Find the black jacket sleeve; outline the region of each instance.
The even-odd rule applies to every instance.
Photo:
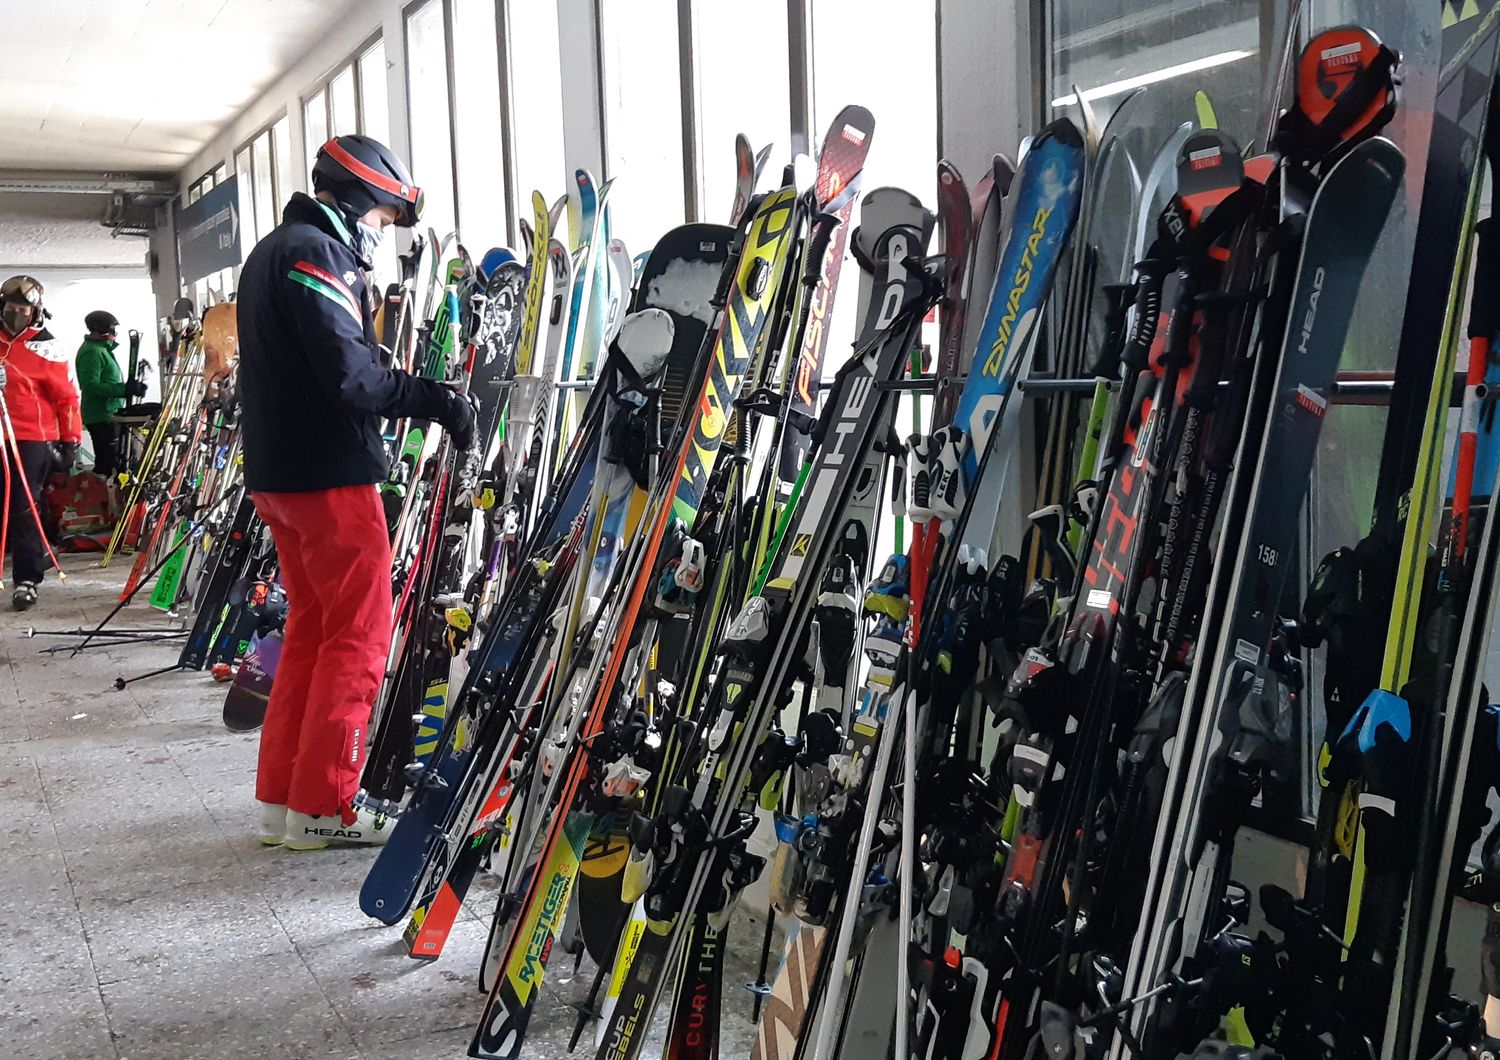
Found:
[[[281,281],[288,312],[313,369],[314,382],[327,396],[354,411],[394,417],[403,415],[435,420],[448,406],[448,392],[440,383],[381,365],[367,308],[356,287],[343,281],[342,274],[353,269],[352,254],[339,254],[343,249],[330,240],[299,248],[299,252],[284,259],[285,274]]]

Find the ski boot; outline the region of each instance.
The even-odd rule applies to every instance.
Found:
[[[904,622],[909,612],[910,575],[908,557],[903,554],[895,554],[888,558],[880,573],[869,585],[865,593],[864,608],[867,614],[884,616],[896,623]]]
[[[29,610],[38,600],[38,588],[35,582],[23,581],[18,583],[13,593],[12,600],[13,609],[18,612]]]
[[[870,684],[889,689],[894,684],[897,665],[904,637],[904,625],[882,616],[867,636],[864,646],[865,653],[871,664],[867,679]]]
[[[911,488],[906,513],[916,525],[924,525],[934,517],[931,505],[932,490],[935,480],[942,473],[937,461],[939,445],[931,436],[914,435],[908,438],[906,445],[908,456],[907,463],[911,470]]]
[[[278,846],[284,843],[286,836],[287,807],[285,805],[260,802],[259,842],[268,846]]]
[[[284,844],[286,849],[300,851],[324,849],[332,844],[347,845],[384,845],[396,824],[396,816],[375,811],[356,800],[353,806],[355,820],[346,824],[340,816],[315,816],[287,810]]]

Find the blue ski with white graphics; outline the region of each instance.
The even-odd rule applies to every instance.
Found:
[[[987,549],[1000,513],[1005,468],[1001,466],[980,477],[979,471],[994,432],[1005,416],[1009,397],[1031,360],[1037,323],[1050,294],[1058,266],[1078,218],[1084,191],[1087,151],[1076,125],[1064,118],[1052,122],[1036,136],[1015,177],[1005,211],[1011,220],[998,260],[990,298],[952,422],[910,442],[914,485],[910,637],[918,635],[930,572],[939,565],[939,543],[959,529],[958,540],[948,543]],[[984,514],[975,519],[958,519],[964,509]]]
[[[1021,372],[1022,363],[1046,300],[1060,259],[1079,214],[1084,182],[1085,152],[1080,133],[1070,120],[1060,119],[1048,125],[1035,138],[1015,178],[1007,211],[1011,218],[974,357],[953,420],[970,441],[962,460],[965,482],[972,483],[993,428]]]

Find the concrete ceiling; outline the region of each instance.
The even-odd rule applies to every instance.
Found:
[[[17,0],[4,6],[4,58],[0,62],[0,165],[5,168],[156,173],[175,173],[225,124],[309,49],[360,0]]]

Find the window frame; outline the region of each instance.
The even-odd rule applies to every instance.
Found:
[[[346,71],[351,71],[354,88],[356,134],[365,134],[365,83],[360,61],[367,52],[383,41],[383,30],[377,29],[346,56],[298,95],[300,114],[305,116],[308,105],[321,92],[323,96],[325,128],[334,135],[332,82]],[[413,7],[430,0],[414,0]],[[313,161],[309,157],[308,166]]]
[[[694,26],[693,9],[695,0],[676,0],[678,87],[680,124],[678,133],[683,159],[683,216],[686,223],[703,220],[700,214],[703,197],[700,181],[703,168],[697,134],[700,99],[697,57],[693,44]],[[595,104],[597,109],[601,171],[597,176],[602,184],[615,176],[611,162],[608,95],[609,64],[606,58],[606,36],[609,20],[605,10],[606,4],[614,3],[619,17],[620,0],[594,0],[591,6],[595,47],[594,61],[598,94]]]
[[[497,78],[495,89],[499,100],[502,186],[510,191],[510,201],[506,210],[506,238],[515,246],[519,240],[521,220],[530,216],[529,193],[516,189],[516,169],[514,143],[513,72],[510,3],[530,0],[492,0],[495,10]],[[458,186],[460,165],[457,130],[459,106],[454,39],[454,28],[457,17],[454,0],[411,0],[401,8],[403,56],[410,56],[410,19],[413,14],[430,4],[439,4],[442,16],[446,76],[448,144],[453,174],[452,200],[455,230],[463,232],[463,208]],[[414,110],[412,106],[410,66],[408,61],[403,77],[408,143],[412,143],[411,126]]]
[[[699,131],[702,108],[701,85],[702,59],[695,45],[697,13],[702,5],[716,0],[677,0],[679,81],[680,85],[685,215],[690,222],[712,220],[704,215],[703,174],[708,163]],[[813,122],[813,98],[816,72],[814,66],[813,0],[787,0],[788,120],[791,152],[811,154],[818,148]],[[604,59],[604,38],[608,23],[605,5],[619,0],[593,0],[592,9],[596,49],[595,64],[599,97],[596,101],[598,118],[600,155],[603,160],[601,180],[614,177],[610,162],[608,109],[605,102],[607,68]],[[937,113],[936,120],[937,137],[935,162],[943,156],[943,96],[942,33],[943,3],[936,4],[935,56]],[[503,7],[514,0],[496,0]]]
[[[415,13],[431,4],[439,4],[442,19],[446,77],[447,107],[447,137],[453,185],[445,190],[451,195],[455,231],[462,231],[461,208],[457,191],[457,143],[454,102],[455,90],[454,81],[453,12],[450,0],[411,0],[402,6],[400,14],[404,68],[402,72],[402,88],[406,121],[406,130],[409,155],[413,145],[412,126],[414,112],[411,89],[411,18]],[[407,158],[408,166],[415,165],[414,160]]]
[[[228,177],[228,166],[226,162],[220,162],[205,172],[197,179],[189,183],[183,194],[184,206],[192,204],[206,192],[211,190]]]
[[[278,213],[278,204],[283,203],[290,197],[291,189],[280,189],[280,169],[274,130],[277,124],[288,119],[288,113],[284,110],[251,133],[232,150],[230,158],[234,164],[234,175],[245,177],[245,195],[248,200],[252,221],[256,228],[257,243],[265,234],[258,231],[258,220],[262,213],[258,201],[259,190],[254,175],[256,156],[256,144],[264,137],[268,155],[271,200],[270,215],[274,219]],[[239,167],[239,160],[242,153],[248,157],[248,168],[242,173]],[[228,166],[221,163],[220,170]]]

